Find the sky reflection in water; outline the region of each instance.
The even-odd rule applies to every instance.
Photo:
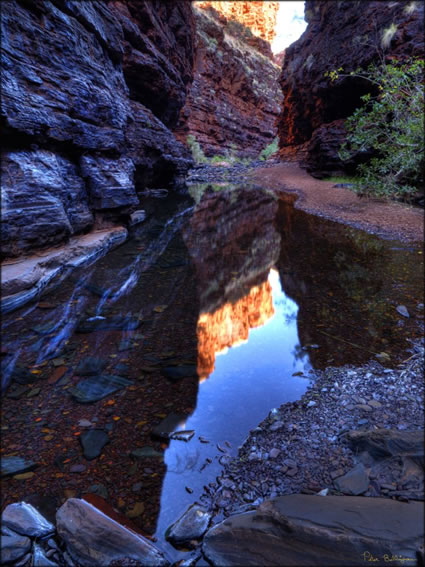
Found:
[[[307,352],[301,355],[297,327],[297,304],[285,295],[281,287],[279,275],[275,269],[271,269],[268,278],[271,288],[274,313],[259,327],[250,329],[248,338],[216,355],[214,372],[200,383],[196,408],[181,429],[195,430],[195,435],[189,443],[173,440],[164,454],[167,468],[162,490],[161,508],[157,526],[157,536],[162,535],[168,526],[202,493],[204,484],[214,479],[220,472],[219,455],[216,444],[225,447],[224,442],[229,441],[232,447],[230,453],[234,455],[250,429],[256,427],[268,413],[271,408],[300,398],[310,382],[307,377],[292,376],[297,372],[304,372],[306,376],[311,368]],[[209,444],[200,443],[199,436],[209,439]],[[176,511],[176,496],[179,500],[180,510]],[[194,492],[190,494],[184,489],[189,486]],[[210,465],[206,463],[207,456],[213,461]]]

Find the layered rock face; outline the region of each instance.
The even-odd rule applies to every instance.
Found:
[[[228,19],[232,19],[237,21],[250,28],[253,34],[271,43],[275,36],[275,30],[277,14],[279,7],[279,2],[273,1],[222,1],[198,1],[194,3],[197,7],[204,8],[211,7]]]
[[[184,142],[189,134],[194,136],[207,156],[220,155],[235,152],[241,157],[254,157],[276,137],[275,121],[279,112],[282,98],[278,84],[279,68],[272,60],[272,55],[269,43],[262,39],[253,35],[248,28],[234,20],[228,20],[213,9],[201,9],[195,7],[197,46],[197,50],[192,88],[182,111],[178,128],[178,138]],[[228,4],[246,4],[236,2]]]
[[[324,76],[325,72],[343,67],[345,74],[360,67],[365,69],[371,62],[378,62],[381,54],[387,59],[407,59],[416,55],[423,55],[424,45],[424,6],[422,2],[364,2],[311,0],[306,2],[305,15],[308,26],[302,37],[286,49],[280,82],[284,96],[284,101],[278,125],[281,152],[284,157],[288,148],[304,144],[306,152],[305,164],[309,172],[318,177],[322,177],[343,169],[337,153],[345,135],[344,120],[361,104],[360,97],[371,90],[371,84],[356,77],[347,77],[332,83]],[[397,27],[388,45],[384,50],[382,43],[383,34],[393,23]],[[348,171],[352,171],[356,163],[356,159],[348,165]]]
[[[96,225],[96,220],[109,216],[113,222],[139,203],[138,192],[146,187],[169,187],[180,184],[192,161],[187,149],[177,142],[171,131],[175,125],[191,79],[194,25],[191,5],[187,2],[168,3],[149,1],[78,2],[71,0],[36,1],[30,3],[11,0],[2,5],[2,109],[1,120],[4,137],[2,163],[3,216],[2,223],[3,256],[15,256],[36,248],[54,245],[67,240],[70,235],[86,231]]]

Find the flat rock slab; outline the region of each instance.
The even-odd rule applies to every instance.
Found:
[[[339,478],[335,479],[334,484],[337,490],[348,495],[358,495],[362,494],[368,490],[369,482],[369,477],[363,464],[359,462],[355,467]]]
[[[8,476],[17,474],[32,470],[34,468],[38,465],[34,462],[21,457],[15,456],[11,456],[9,457],[2,457],[0,461],[1,476]]]
[[[387,429],[376,429],[378,430],[360,431],[355,430],[346,432],[343,437],[355,452],[361,452],[366,451],[374,458],[379,459],[394,456],[402,456],[411,457],[424,460],[424,433],[422,430],[414,431],[402,431]]]
[[[84,457],[88,460],[92,460],[98,457],[101,453],[103,448],[109,441],[109,436],[104,430],[100,429],[92,429],[82,433],[80,436],[80,441],[83,448]],[[73,472],[81,472],[78,470],[70,471]]]
[[[85,357],[81,359],[75,371],[75,375],[82,376],[99,375],[103,371],[107,364],[107,361],[101,358],[97,357]]]
[[[43,537],[55,532],[55,526],[45,519],[32,505],[25,502],[9,504],[2,513],[1,523],[15,532],[26,536],[35,537]]]
[[[79,382],[76,387],[70,390],[71,394],[78,403],[91,403],[99,400],[115,392],[134,383],[130,380],[120,376],[110,375],[100,375],[98,376],[89,377]]]
[[[166,539],[176,545],[182,545],[194,540],[200,539],[206,531],[209,523],[211,519],[211,515],[206,509],[195,503],[188,508],[184,513],[166,532]]]
[[[350,496],[324,496],[295,494],[284,496],[262,503],[256,511],[232,516],[210,529],[204,537],[203,551],[209,561],[216,566],[247,565],[269,566],[273,565],[288,566],[358,566],[367,563],[370,557],[377,558],[373,565],[389,565],[385,557],[399,557],[405,559],[392,561],[392,565],[416,564],[416,552],[423,543],[424,524],[423,503],[415,502],[406,503],[388,499]]]
[[[127,559],[138,561],[143,565],[148,567],[165,566],[169,565],[169,561],[149,540],[127,528],[108,516],[97,508],[84,500],[72,498],[66,501],[58,511],[56,516],[58,533],[66,543],[68,551],[74,560],[84,567],[105,567],[116,561]]]
[[[174,432],[186,421],[187,417],[186,415],[182,414],[171,413],[152,429],[152,436],[164,440],[168,440],[173,432]]]
[[[30,550],[31,546],[31,541],[28,537],[16,535],[2,535],[0,539],[0,550],[1,564],[9,563],[16,561],[22,557]]]

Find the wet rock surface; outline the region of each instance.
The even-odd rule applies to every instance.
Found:
[[[10,535],[2,534],[0,540],[0,556],[2,564],[9,563],[16,561],[23,557],[31,548],[31,542],[29,538],[24,536],[16,535]]]
[[[30,504],[23,502],[11,504],[6,507],[2,514],[1,519],[2,525],[3,525],[22,535],[34,537],[44,537],[54,532],[56,528],[42,516],[39,511]]]
[[[197,540],[201,538],[207,530],[211,518],[211,514],[207,510],[195,503],[187,509],[184,513],[169,529],[166,534],[166,538],[174,545],[190,544],[191,540]]]
[[[56,516],[58,533],[66,543],[68,551],[75,561],[85,567],[104,566],[116,561],[133,560],[147,566],[164,566],[169,564],[163,554],[147,539],[121,525],[101,512],[98,508],[83,500],[72,498],[67,501],[58,511]]]
[[[401,565],[403,560],[416,561],[416,554],[422,544],[424,526],[421,502],[403,503],[386,499],[334,496],[322,497],[298,494],[278,497],[259,506],[256,511],[233,516],[211,529],[204,538],[203,551],[209,561],[214,565],[347,565],[358,566],[371,557],[376,557],[375,565],[385,565],[389,557],[399,557],[404,559],[394,563]]]

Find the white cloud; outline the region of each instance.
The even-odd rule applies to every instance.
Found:
[[[307,24],[304,19],[304,1],[286,1],[280,2],[276,24],[276,36],[271,45],[273,53],[277,53],[281,51],[299,38],[305,29]]]

